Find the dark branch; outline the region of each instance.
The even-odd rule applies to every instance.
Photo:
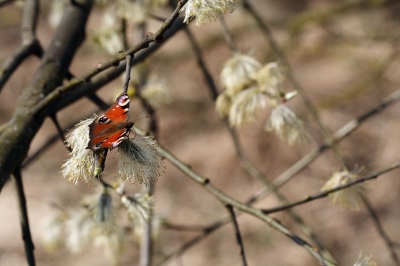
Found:
[[[167,228],[169,229],[176,230],[185,230],[190,231],[200,229],[204,232],[200,235],[194,238],[186,243],[178,250],[170,254],[163,258],[163,260],[159,262],[156,266],[160,266],[164,264],[173,258],[181,255],[182,254],[191,247],[193,246],[202,240],[222,226],[229,223],[232,220],[228,217],[226,217],[208,226],[200,228],[195,227],[190,230],[188,227],[184,226],[167,224]]]
[[[52,120],[55,125],[59,136],[63,143],[65,143],[64,131],[62,129],[58,121],[55,113],[51,113],[50,116]],[[69,151],[71,152],[71,148],[66,146]]]
[[[91,9],[92,1],[86,0],[85,8],[73,6],[66,6],[63,16],[59,25],[55,32],[47,50],[43,56],[41,64],[38,68],[30,84],[22,91],[12,117],[0,136],[0,177],[0,191],[10,176],[25,157],[29,148],[31,141],[41,126],[44,120],[50,113],[50,108],[46,108],[32,116],[30,112],[45,96],[51,94],[53,90],[62,84],[67,72],[73,56],[84,39],[85,33],[85,25]]]
[[[237,242],[240,248],[240,253],[242,260],[242,264],[243,266],[247,266],[247,263],[244,248],[244,244],[239,230],[239,226],[237,222],[234,210],[232,206],[230,205],[226,205],[226,207],[230,215],[233,225],[236,237]]]
[[[246,157],[241,147],[239,139],[235,130],[228,125],[226,120],[224,120],[225,125],[231,135],[232,140],[234,144],[236,152],[239,158],[241,164],[245,171],[246,171],[254,178],[258,180],[262,183],[268,188],[272,190],[276,197],[284,204],[288,202],[286,198],[282,194],[275,190],[267,180],[266,176]],[[198,64],[204,75],[208,84],[209,89],[212,93],[213,97],[213,100],[216,100],[218,93],[216,89],[215,83],[207,68],[202,59],[203,57],[200,48],[188,29],[186,28],[185,30],[192,45],[196,55]],[[294,221],[296,221],[304,233],[314,241],[319,249],[328,256],[333,259],[332,255],[328,251],[317,238],[313,232],[310,226],[306,224],[302,218],[294,210],[290,210],[289,214]],[[233,43],[227,27],[224,23],[228,36]]]
[[[182,162],[172,154],[160,145],[155,144],[160,155],[164,157],[168,160],[178,169],[183,172],[186,176],[199,185],[203,187],[218,200],[225,205],[230,205],[236,208],[241,211],[245,212],[261,220],[277,231],[288,237],[297,244],[301,246],[305,249],[314,257],[320,262],[329,265],[335,265],[335,264],[325,259],[319,252],[319,250],[312,246],[308,243],[296,235],[292,233],[289,229],[284,226],[278,221],[271,217],[266,215],[260,210],[244,204],[230,197],[212,185],[209,179],[207,179],[192,170],[190,166]]]
[[[37,158],[44,152],[54,144],[59,138],[59,133],[56,133],[48,139],[46,143],[43,144],[43,145],[24,161],[21,167],[23,169],[28,166],[33,162],[34,162],[36,158]],[[62,131],[63,135],[67,133],[68,130],[74,127],[74,125],[78,123],[80,121],[74,121],[74,122],[70,124],[63,130]],[[89,113],[84,117],[88,117],[97,111],[93,111]],[[107,106],[106,110],[108,108]]]
[[[47,106],[48,106],[65,94],[77,88],[79,84],[90,81],[94,76],[103,71],[109,68],[117,66],[119,62],[125,59],[127,55],[134,55],[141,50],[149,47],[150,43],[155,42],[161,42],[164,37],[164,33],[170,28],[172,24],[179,16],[179,12],[183,5],[189,0],[181,0],[174,11],[171,15],[163,24],[157,32],[153,34],[149,34],[140,42],[132,48],[124,52],[119,54],[112,59],[106,62],[100,64],[95,68],[89,71],[85,74],[79,77],[75,78],[66,84],[57,88],[52,92],[45,97],[42,101],[35,105],[30,111],[31,114],[35,114]]]
[[[34,250],[35,248],[32,240],[29,223],[28,215],[27,210],[26,201],[20,169],[19,168],[14,171],[13,175],[13,179],[18,198],[19,210],[20,222],[22,234],[22,238],[24,242],[25,251],[26,255],[26,259],[29,266],[34,266],[35,264]]]
[[[223,33],[225,40],[229,47],[232,52],[237,52],[237,48],[234,41],[231,33],[227,24],[226,23],[225,19],[222,17],[220,20],[221,26],[222,24],[223,32]]]
[[[304,103],[305,106],[320,129],[322,134],[324,137],[326,142],[331,146],[334,153],[345,169],[347,169],[346,161],[343,153],[336,143],[334,139],[332,134],[326,126],[322,123],[317,110],[306,94],[305,90],[303,88],[295,77],[286,56],[273,36],[271,31],[267,23],[263,21],[252,5],[251,5],[249,0],[244,0],[244,6],[254,18],[264,34],[274,52],[283,65],[287,68],[287,75],[289,80],[292,84],[295,90],[299,92],[299,95]]]
[[[273,208],[267,209],[262,209],[263,214],[268,214],[277,212],[292,208],[321,198],[328,196],[330,194],[338,191],[358,184],[378,177],[383,174],[396,169],[400,167],[400,163],[395,163],[395,164],[389,167],[374,174],[364,177],[358,178],[358,179],[343,185],[337,187],[311,196],[307,196],[305,199],[289,204]]]
[[[94,93],[91,93],[87,95],[88,99],[98,106],[100,109],[105,111],[106,110],[110,107],[110,105],[106,103]]]
[[[202,71],[203,75],[209,86],[212,96],[213,100],[215,101],[219,94],[217,88],[213,79],[203,59],[203,57],[201,49],[194,37],[189,29],[190,28],[185,28],[185,32],[191,44],[196,56],[197,62]]]
[[[106,71],[94,78],[88,83],[78,85],[75,90],[60,99],[54,104],[53,109],[58,111],[64,108],[74,102],[80,99],[80,98],[96,91],[113,80],[120,77],[120,76],[126,69],[126,63],[122,63],[116,67]],[[163,45],[159,45],[153,44],[148,49],[140,51],[135,57],[132,62],[132,66],[133,66],[145,60]],[[164,36],[164,43],[187,25],[182,23],[183,19],[177,19],[177,23],[174,23],[169,31],[166,32]]]
[[[0,92],[4,85],[8,80],[12,74],[25,59],[31,55],[35,55],[41,57],[43,53],[42,47],[36,38],[35,33],[38,14],[39,6],[38,0],[27,0],[24,8],[22,25],[21,32],[21,45],[13,55],[8,58],[4,63],[0,71]]]
[[[2,7],[8,4],[10,4],[16,0],[0,0],[0,7]]]
[[[394,262],[396,266],[400,265],[399,259],[396,253],[395,248],[395,244],[392,242],[387,234],[384,230],[380,220],[377,214],[370,203],[367,198],[363,197],[362,199],[369,213],[372,218],[375,225],[378,231],[378,232],[385,243],[389,251],[393,261]]]
[[[130,55],[127,55],[126,58],[126,64],[125,77],[123,87],[123,91],[126,93],[128,90],[130,80],[131,70],[132,58],[134,58]]]

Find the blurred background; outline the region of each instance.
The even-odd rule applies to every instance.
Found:
[[[344,124],[366,112],[391,93],[400,88],[400,73],[398,56],[400,3],[396,1],[372,0],[337,1],[329,0],[253,0],[253,5],[264,21],[268,23],[276,40],[285,53],[295,76],[318,111],[322,121],[333,133],[341,128]],[[263,188],[263,184],[253,178],[242,169],[228,130],[215,110],[215,103],[199,68],[191,45],[184,33],[179,32],[159,49],[148,61],[150,71],[164,80],[170,91],[171,102],[157,112],[158,142],[228,195],[243,202]],[[78,208],[82,197],[98,192],[98,188],[88,186],[82,182],[76,186],[63,179],[60,173],[62,163],[68,159],[68,153],[62,141],[58,140],[22,172],[25,188],[37,265],[110,265],[101,248],[91,245],[79,254],[73,254],[65,248],[59,248],[51,255],[44,250],[41,237],[45,219],[62,211]],[[378,265],[395,265],[387,247],[365,207],[356,213],[331,205],[327,197],[295,208],[340,265],[353,265],[361,253],[372,258]],[[207,192],[166,161],[166,170],[155,185],[155,214],[163,220],[173,224],[192,226],[206,226],[226,216],[225,207]],[[302,157],[322,144],[323,138],[300,98],[296,97],[287,104],[304,121],[311,136],[311,142],[301,147],[290,147],[276,136],[263,130],[270,112],[268,108],[258,114],[256,121],[239,129],[238,134],[245,154],[271,181]],[[384,169],[400,159],[400,104],[396,103],[366,121],[339,144],[351,166],[365,166],[365,175]],[[243,214],[238,219],[249,265],[319,265],[317,261],[304,249],[256,218]],[[180,255],[168,261],[163,265],[240,265],[241,261],[232,226],[228,223]],[[386,232],[395,245],[394,249],[398,254],[400,242],[399,170],[394,170],[371,182],[367,194]],[[0,193],[0,266],[26,265],[19,223],[17,200],[13,186],[10,181]],[[264,64],[277,60],[274,52],[253,17],[240,6],[234,13],[224,16],[239,50]],[[318,192],[335,171],[342,170],[341,164],[329,149],[278,190],[292,202]],[[233,55],[225,41],[220,23],[216,22],[203,26],[196,26],[194,21],[189,27],[202,49],[206,63],[221,92],[219,77],[223,64]],[[0,124],[6,123],[14,109],[18,96],[29,83],[40,62],[36,57],[29,57],[13,75],[2,90],[0,96]],[[19,47],[22,10],[21,5],[12,4],[0,7],[0,63]],[[203,233],[172,230],[162,228],[155,244],[154,259],[155,264],[193,238]],[[74,75],[79,76],[111,57],[92,45],[89,37],[75,56],[70,70]],[[56,114],[63,128],[101,111],[89,100],[84,98]],[[41,1],[41,9],[36,35],[45,49],[48,45],[54,32],[48,20],[52,1]],[[54,124],[48,118],[32,143],[28,157],[57,133]],[[139,256],[139,243],[133,238],[126,243],[119,265],[135,265]],[[121,90],[123,79],[117,79],[97,92],[103,100],[111,104]],[[96,7],[90,16],[87,33],[94,33],[102,24],[105,7]],[[296,234],[308,241],[298,226],[284,211],[272,215]],[[117,179],[114,172],[117,156],[111,152],[107,162],[104,178],[111,182]],[[255,207],[270,208],[281,204],[271,195],[256,203]],[[161,24],[157,19],[148,18],[147,31],[156,32]],[[139,100],[132,100],[131,105],[132,118],[143,110]],[[132,25],[127,31],[131,46],[136,43],[135,29]],[[167,8],[154,11],[158,16],[166,18],[172,11]],[[134,193],[142,191],[142,186],[127,185],[127,191]],[[143,119],[137,122],[140,127],[147,128],[149,120]],[[295,90],[287,80],[283,87],[286,92]]]

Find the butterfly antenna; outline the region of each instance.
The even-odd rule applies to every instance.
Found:
[[[147,115],[146,116],[133,120],[133,121],[137,122],[136,121],[150,117],[151,116]]]
[[[139,111],[141,112],[137,114],[134,118],[138,117],[138,116],[151,107],[150,103],[148,106],[141,111]],[[145,116],[148,117],[150,116]]]
[[[150,103],[146,108],[145,108],[139,113],[134,117],[133,121],[137,121],[142,119],[150,117],[148,114],[147,116],[136,119],[139,115],[140,115],[145,111],[151,107]]]

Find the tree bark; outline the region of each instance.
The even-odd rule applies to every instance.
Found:
[[[65,10],[61,22],[57,28],[50,44],[44,55],[41,63],[28,87],[23,90],[18,100],[16,108],[8,124],[1,133],[0,138],[0,191],[12,173],[25,157],[29,148],[31,141],[39,129],[49,112],[50,108],[46,108],[36,115],[30,115],[30,109],[49,93],[62,84],[62,82],[68,71],[69,66],[75,53],[85,37],[86,22],[90,13],[92,2],[91,0],[85,0],[79,5],[69,5]]]

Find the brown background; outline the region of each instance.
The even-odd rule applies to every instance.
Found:
[[[272,27],[274,35],[285,51],[296,76],[319,111],[323,122],[334,132],[347,122],[370,109],[385,96],[400,88],[400,72],[396,52],[398,46],[400,5],[395,1],[376,5],[367,0],[331,15],[327,12],[352,1],[285,0],[281,1],[253,1],[258,11]],[[197,64],[189,42],[183,33],[179,33],[151,58],[151,72],[167,78],[175,102],[158,113],[159,131],[158,141],[195,170],[210,179],[214,185],[238,200],[244,201],[261,189],[263,185],[252,178],[241,169],[229,134],[214,109],[214,104]],[[41,244],[41,227],[45,218],[58,211],[54,204],[68,209],[77,207],[82,196],[97,190],[82,183],[75,187],[61,178],[60,166],[68,157],[63,143],[59,141],[23,172],[29,214],[38,265],[109,265],[101,249],[91,246],[80,255],[72,255],[64,248],[51,255],[46,253]],[[331,206],[326,198],[296,208],[341,265],[352,265],[360,253],[371,256],[380,265],[394,265],[389,253],[365,208],[358,212],[345,211]],[[166,161],[167,170],[156,184],[156,214],[174,223],[188,225],[206,225],[226,215],[225,207]],[[367,166],[366,174],[382,169],[400,160],[400,104],[395,104],[380,114],[369,119],[340,144],[351,165]],[[300,148],[290,148],[276,137],[262,130],[269,113],[269,108],[260,114],[257,121],[239,130],[240,139],[246,154],[271,181],[323,141],[317,126],[311,122],[300,99],[296,98],[287,105],[304,119],[313,138],[310,144]],[[239,219],[249,265],[319,265],[306,251],[262,222],[247,215],[242,215]],[[188,251],[178,259],[172,260],[167,265],[240,265],[239,251],[231,225],[227,225]],[[12,184],[8,183],[0,194],[0,266],[25,265],[23,245],[19,226],[17,202]],[[395,242],[400,243],[399,174],[398,170],[387,174],[374,181],[368,195],[388,234]],[[334,171],[340,170],[340,164],[331,151],[327,151],[280,190],[292,202],[318,191]],[[225,17],[239,47],[244,54],[252,54],[259,62],[266,63],[275,59],[266,40],[252,18],[241,9]],[[193,22],[190,28],[203,49],[206,61],[216,82],[223,63],[232,55],[223,39],[219,22],[197,28]],[[39,63],[38,58],[30,57],[12,76],[0,94],[0,124],[7,122],[22,89],[26,87]],[[20,44],[21,8],[9,5],[0,9],[0,63],[4,61]],[[176,250],[198,233],[179,232],[163,230],[157,243],[155,261]],[[76,76],[82,74],[108,58],[86,42],[74,58],[71,70]],[[98,109],[86,99],[82,99],[57,115],[63,127]],[[47,22],[48,2],[42,4],[37,33],[41,44],[46,47],[54,31]],[[30,155],[57,131],[49,118],[34,139],[30,151]],[[138,258],[138,245],[132,240],[125,248],[120,265],[135,265]],[[122,80],[117,80],[100,90],[99,95],[111,104],[122,85]],[[272,215],[298,235],[305,238],[294,222],[284,212]],[[90,18],[88,32],[93,31],[101,22],[101,10],[95,10]],[[280,204],[273,195],[259,202],[255,206],[267,208]],[[112,181],[116,160],[109,156],[106,179]],[[150,20],[147,30],[155,32],[161,24]],[[133,101],[131,114],[140,113],[141,107],[137,101]],[[381,77],[374,76],[381,70],[381,64],[388,64]],[[141,191],[141,186],[127,186],[131,192]],[[293,89],[287,81],[285,87],[288,92]],[[294,34],[293,25],[299,26],[300,30]],[[303,17],[312,19],[299,23]],[[145,127],[147,121],[143,120],[140,124]],[[169,15],[168,9],[160,14]],[[312,14],[325,14],[320,17]]]

